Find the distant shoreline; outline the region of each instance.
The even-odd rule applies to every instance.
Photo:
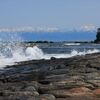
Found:
[[[13,42],[18,43],[16,42],[25,43],[96,43],[93,41],[0,41],[0,43],[6,43]]]

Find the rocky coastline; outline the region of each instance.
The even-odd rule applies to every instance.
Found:
[[[0,100],[100,100],[100,53],[95,53],[97,54],[90,54],[82,56],[78,56],[70,58],[65,58],[57,59],[52,57],[50,60],[43,60],[45,59],[40,60],[36,60],[28,61],[17,63],[17,64],[12,66],[8,66],[4,69],[1,69],[0,72]]]

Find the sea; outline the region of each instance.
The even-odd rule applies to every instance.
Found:
[[[51,59],[51,57],[60,58],[69,58],[75,56],[79,56],[89,54],[96,53],[100,52],[100,44],[90,43],[83,43],[67,42],[65,41],[71,40],[77,41],[76,40],[88,39],[86,40],[90,41],[90,39],[94,40],[96,36],[96,32],[82,32],[72,31],[70,32],[37,32],[39,33],[35,32],[0,32],[0,67],[1,69],[7,67],[5,66],[15,65],[19,62],[33,60],[47,59]],[[29,41],[33,42],[32,41],[34,40],[35,41],[43,40],[47,40],[47,42],[43,42],[31,43]],[[48,42],[49,41],[56,41],[54,42]],[[60,42],[56,42],[59,40],[60,40]],[[25,42],[26,40],[27,42]]]
[[[1,69],[7,67],[5,66],[16,65],[18,61],[19,62],[33,60],[47,59],[51,59],[51,57],[60,58],[68,58],[73,57],[78,55],[79,56],[89,54],[95,53],[99,53],[100,51],[100,44],[90,43],[82,43],[66,42],[62,42],[46,43],[30,43],[32,44],[28,43],[17,42],[11,41],[13,42],[0,42],[0,67]]]

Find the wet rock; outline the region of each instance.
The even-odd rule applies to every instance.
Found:
[[[56,60],[56,58],[55,57],[51,57],[51,60]]]

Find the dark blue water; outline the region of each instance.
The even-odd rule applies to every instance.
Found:
[[[58,42],[60,43],[51,43],[45,44],[47,43],[38,44],[39,48],[41,48],[43,51],[44,52],[48,54],[49,53],[50,54],[54,53],[52,54],[55,54],[68,53],[66,54],[71,53],[72,50],[77,50],[75,51],[81,52],[90,50],[94,50],[95,49],[100,50],[100,44],[87,43],[73,44],[70,45],[69,43],[62,43]]]

